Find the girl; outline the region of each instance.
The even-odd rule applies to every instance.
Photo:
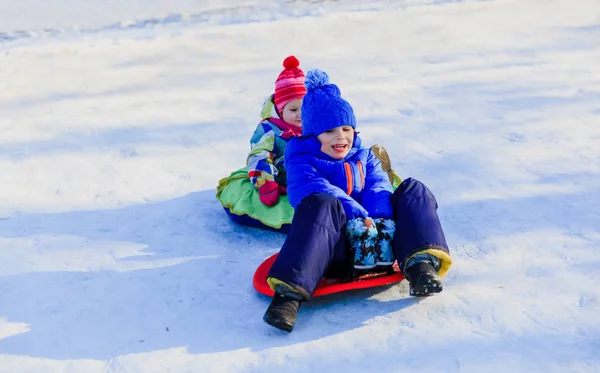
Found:
[[[240,224],[287,232],[294,212],[286,196],[287,179],[284,164],[284,151],[289,140],[301,134],[301,109],[302,99],[306,92],[304,84],[304,73],[299,67],[299,61],[295,56],[289,56],[283,62],[284,69],[279,75],[275,83],[274,93],[266,100],[261,113],[262,119],[255,129],[250,141],[251,149],[247,158],[247,166],[233,173],[219,182],[217,197],[232,220]]]

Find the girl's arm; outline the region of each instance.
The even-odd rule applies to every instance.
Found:
[[[250,141],[251,148],[247,160],[247,171],[251,182],[255,188],[258,188],[268,181],[275,181],[278,171],[274,164],[273,154],[275,145],[275,134],[273,130],[268,124],[261,122],[257,127]]]

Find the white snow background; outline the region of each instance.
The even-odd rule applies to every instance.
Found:
[[[600,0],[380,1],[150,1],[0,0],[0,372],[146,372],[599,372],[600,362]],[[270,299],[257,294],[251,284],[253,272],[263,259],[279,250],[285,235],[232,225],[214,196],[218,180],[244,164],[263,99],[271,93],[284,56],[296,54],[305,72],[314,67],[327,71],[353,106],[364,143],[386,145],[397,173],[423,181],[435,192],[454,263],[441,294],[420,301],[408,296],[406,283],[315,299],[301,307],[295,330],[289,335],[266,325],[261,319]]]

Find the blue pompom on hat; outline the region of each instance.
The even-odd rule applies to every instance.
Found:
[[[341,93],[338,87],[334,84],[329,84],[329,76],[323,71],[317,69],[307,71],[304,82],[307,92],[303,99],[301,110],[302,128],[302,132],[303,136],[317,136],[324,132],[340,126],[348,125],[355,129],[356,127],[356,122],[352,107],[348,102],[341,97]]]

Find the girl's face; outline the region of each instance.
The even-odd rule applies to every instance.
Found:
[[[299,127],[301,127],[302,122],[300,117],[301,111],[302,99],[296,99],[287,103],[284,107],[282,113],[282,119],[289,124]]]
[[[354,138],[354,129],[348,125],[347,125],[334,128],[319,135],[317,137],[321,144],[321,151],[326,154],[335,159],[343,159],[349,152],[352,147]]]

